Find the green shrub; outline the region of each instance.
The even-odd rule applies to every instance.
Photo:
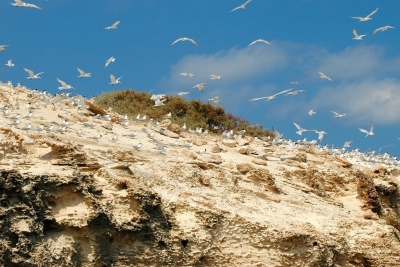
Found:
[[[161,121],[167,113],[171,112],[172,116],[171,121],[180,125],[186,124],[188,128],[194,129],[198,127],[220,134],[224,129],[236,131],[246,129],[246,135],[255,136],[273,136],[268,130],[263,130],[261,126],[253,126],[246,120],[225,112],[223,108],[214,105],[209,102],[205,103],[198,100],[185,101],[181,96],[166,95],[167,100],[164,106],[158,107],[154,107],[154,101],[150,99],[152,94],[145,92],[137,92],[130,89],[117,91],[107,92],[95,97],[95,104],[105,109],[112,107],[112,109],[122,115],[127,114],[131,117],[135,117],[139,114]],[[214,126],[220,127],[215,130]]]
[[[398,230],[400,231],[400,218],[396,217],[398,216],[392,215],[387,215],[382,218],[386,221],[387,224],[392,226]]]

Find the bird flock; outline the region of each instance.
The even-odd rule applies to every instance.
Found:
[[[279,96],[295,96],[301,93],[306,93],[306,90],[294,90],[292,88],[281,91],[269,96],[263,96],[250,99],[249,101],[255,101],[262,100],[271,101],[275,99]],[[323,137],[327,132],[318,129],[308,130],[299,126],[298,124],[294,123],[297,129],[296,133],[300,135],[304,132],[308,131],[312,131],[318,134],[318,142],[322,141]],[[154,102],[154,107],[164,106],[167,100],[166,94],[158,94],[151,97]],[[171,43],[172,46],[176,46],[180,43],[188,43],[198,47],[200,46],[193,38],[185,37],[180,37]],[[42,10],[42,8],[34,4],[24,2],[20,0],[15,0],[11,5],[18,8],[25,7]],[[372,20],[372,16],[378,12],[377,8],[366,16],[352,16],[349,18],[356,19],[362,23],[367,23]],[[42,79],[41,75],[45,74],[45,72],[39,72],[35,73],[33,70],[23,67],[23,70],[28,73],[28,80]],[[57,90],[68,90],[75,89],[73,86],[55,76],[55,78],[60,84]],[[231,9],[228,13],[237,12],[241,10],[245,10],[252,0],[248,0],[242,4]],[[271,46],[272,44],[267,40],[260,38],[249,43],[248,46],[252,46],[258,44]],[[352,39],[357,41],[361,41],[369,34],[359,34],[355,26],[352,31],[354,37]],[[372,36],[390,29],[396,29],[393,26],[388,25],[377,28],[372,31]],[[366,133],[365,137],[369,137],[374,135],[374,128],[371,121],[370,129],[366,130],[362,128],[358,128],[361,133]],[[193,89],[197,89],[203,93],[208,85],[207,81],[193,85]],[[91,78],[93,74],[76,67],[80,78]],[[110,85],[114,85],[121,84],[121,78],[110,73]],[[106,30],[117,30],[122,20],[117,20],[109,26],[103,28]],[[275,137],[273,144],[279,144],[283,142],[283,136],[274,129]],[[323,72],[319,71],[319,77],[332,83],[335,81]],[[209,74],[210,80],[217,81],[222,80],[222,75],[216,74]],[[111,56],[105,62],[104,69],[116,61],[115,57]],[[220,96],[216,96],[207,100],[217,105],[221,101]],[[183,72],[179,76],[190,78],[196,77],[195,73]],[[336,119],[342,118],[347,115],[335,111],[331,111]],[[0,52],[7,51],[9,45],[0,45]],[[11,68],[15,66],[11,59],[4,64]],[[179,92],[178,95],[183,97],[191,92]],[[347,141],[343,147],[345,148],[349,147],[352,141]],[[309,110],[308,114],[312,116],[317,113],[313,110]],[[293,85],[297,85],[299,82],[292,82]],[[20,119],[17,118],[13,123]],[[136,148],[141,149],[140,146]],[[27,127],[32,127],[28,125]]]

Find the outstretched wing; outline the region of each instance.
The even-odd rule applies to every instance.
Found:
[[[355,28],[353,28],[353,31],[352,31],[355,38],[359,37],[359,34],[358,36],[357,32]]]
[[[115,83],[116,81],[116,79],[114,75],[112,74],[110,74],[111,83]]]
[[[34,75],[33,71],[30,70],[26,68],[22,68],[27,72],[28,72],[29,76],[31,77],[35,76]]]
[[[360,131],[367,134],[369,133],[367,130],[360,128],[359,129]]]
[[[341,115],[340,114],[334,111],[330,111],[337,116]]]
[[[376,8],[372,13],[365,17],[369,17],[376,13],[378,10],[378,8]]]
[[[195,42],[195,40],[189,38],[188,40],[197,46],[199,45]]]
[[[181,39],[183,38],[180,38],[176,40],[170,45],[173,45],[178,42],[183,40]]]
[[[87,74],[85,72],[78,67],[77,69],[82,76],[85,76]]]
[[[62,87],[68,87],[68,85],[63,81],[58,78],[57,77],[57,81],[61,84]]]
[[[115,22],[111,27],[113,27],[113,28],[118,26],[120,24],[121,20],[119,20]]]

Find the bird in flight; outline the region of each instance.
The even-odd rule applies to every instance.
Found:
[[[365,35],[366,37],[366,34],[362,35],[358,35],[358,34],[355,28],[353,28],[353,32],[354,38],[351,39],[354,40],[364,40],[362,39]]]
[[[41,8],[33,4],[23,2],[20,0],[13,0],[16,2],[14,3],[9,3],[12,5],[16,7],[29,7],[39,9],[41,10]]]
[[[321,142],[322,142],[323,137],[325,134],[329,134],[327,132],[323,131],[314,130],[314,132],[318,134],[318,141]]]
[[[78,77],[80,78],[91,77],[91,73],[86,73],[78,67],[77,69],[80,74]]]
[[[201,83],[196,85],[192,88],[197,88],[201,91],[204,92],[204,90],[206,83]]]
[[[207,101],[212,101],[215,103],[213,104],[218,104],[219,101],[220,103],[220,97],[218,96],[216,96],[212,98]]]
[[[276,98],[277,95],[285,93],[290,91],[291,90],[293,89],[291,88],[289,89],[287,89],[280,92],[271,96],[269,96],[257,98],[250,99],[249,101],[254,101],[258,100],[265,99],[268,101],[270,101]]]
[[[247,4],[248,4],[252,1],[251,0],[247,0],[245,3],[231,10],[230,12],[233,12],[239,9],[245,9]]]
[[[121,20],[116,21],[113,25],[112,23],[112,25],[105,28],[107,30],[113,29],[117,29],[117,26],[120,24]]]
[[[338,112],[332,111],[331,111],[334,115],[334,117],[339,118],[346,116],[346,114],[339,114]]]
[[[343,148],[349,148],[351,143],[354,141],[346,141],[343,146]]]
[[[15,66],[14,65],[12,62],[12,60],[8,60],[6,64],[4,65],[11,67]]]
[[[210,75],[210,79],[213,80],[221,80],[221,77],[223,76],[219,75]]]
[[[0,51],[6,50],[6,47],[9,45],[0,45]]]
[[[23,71],[24,69],[27,73],[28,71],[29,77],[26,78],[29,79],[39,79],[42,77],[39,77],[39,75],[44,73],[45,72],[41,72],[36,74],[35,75],[33,71],[26,68],[23,68]]]
[[[197,47],[198,45],[195,40],[191,39],[192,38],[183,37],[181,38],[180,38],[174,41],[171,45],[173,45],[178,42],[181,41],[189,41],[196,45]]]
[[[73,87],[70,85],[69,85],[63,81],[58,78],[56,78],[57,80],[61,85],[62,86],[58,87],[59,90],[74,89],[74,87]]]
[[[105,67],[107,67],[111,62],[115,62],[115,58],[113,56],[111,57],[107,60],[106,61]]]
[[[359,22],[364,22],[370,20],[372,20],[371,16],[377,12],[378,10],[378,9],[377,7],[374,11],[365,17],[351,17],[349,18],[359,19]]]
[[[308,130],[304,128],[303,128],[299,125],[294,122],[293,123],[298,130],[298,131],[295,132],[299,135],[302,135],[302,132],[311,131],[309,130]]]
[[[313,110],[311,110],[307,113],[311,116],[312,116],[316,114],[317,113]]]
[[[368,131],[364,129],[360,128],[358,129],[362,132],[367,134],[366,135],[365,137],[372,136],[374,135],[374,131],[373,133],[374,128],[372,124],[372,121],[371,123],[370,130]]]
[[[374,35],[380,31],[382,31],[382,32],[387,30],[390,29],[395,29],[395,27],[389,26],[382,26],[384,27],[380,27],[374,30],[375,31],[371,34]]]
[[[250,46],[256,43],[260,43],[261,42],[266,44],[271,45],[271,43],[263,39],[260,39],[256,40],[250,43],[248,46]]]
[[[285,96],[290,95],[297,95],[299,93],[303,93],[307,91],[305,90],[295,90],[297,91],[293,91],[286,94]]]
[[[121,80],[122,76],[117,79],[115,77],[113,74],[110,74],[111,83],[109,83],[113,85],[117,84],[121,84],[120,78]]]
[[[331,77],[326,76],[323,72],[319,71],[320,77],[322,79],[326,79],[332,82],[334,81],[330,78]]]

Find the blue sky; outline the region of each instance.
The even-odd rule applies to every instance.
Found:
[[[0,52],[0,80],[18,82],[29,87],[56,93],[59,85],[57,77],[76,88],[75,92],[88,97],[112,90],[131,88],[140,91],[173,94],[183,91],[190,91],[184,98],[206,100],[218,95],[221,99],[220,105],[229,112],[270,129],[274,127],[292,140],[300,138],[314,139],[318,136],[313,132],[307,132],[300,136],[296,135],[293,121],[305,128],[328,131],[321,143],[342,146],[344,142],[353,140],[352,147],[364,151],[368,149],[377,151],[384,146],[381,151],[400,156],[400,85],[400,2],[392,0],[373,1],[356,0],[252,0],[245,9],[228,12],[246,1],[239,0],[174,0],[168,1],[144,0],[140,1],[126,0],[25,0],[39,6],[42,10],[12,6],[10,0],[1,3],[0,20],[1,29],[0,45],[9,45],[6,50]],[[304,89],[306,93],[293,96],[280,95],[272,101],[247,101],[252,98],[272,95],[291,87],[295,90]],[[44,72],[41,79],[28,80],[23,67],[38,72]],[[368,129],[372,120],[376,135],[365,138],[358,128]],[[379,8],[370,21],[360,22],[350,16],[365,16]],[[76,67],[92,73],[92,78],[79,79]],[[122,76],[122,84],[111,86],[109,77],[111,73],[118,77]],[[387,25],[397,27],[371,36],[374,29]],[[181,37],[193,38],[199,46],[186,42],[170,43]],[[353,40],[352,28],[360,34],[367,34],[362,42]],[[259,43],[249,47],[249,43],[260,38],[270,41],[272,46]],[[192,87],[201,82],[207,83],[204,93]],[[118,20],[122,20],[117,30],[104,30]],[[323,71],[333,82],[319,78],[318,71]],[[339,119],[333,117],[332,110],[348,115]],[[196,74],[195,78],[181,77],[182,71]],[[223,75],[220,81],[209,80],[211,74]],[[117,59],[104,69],[105,61],[112,56]],[[10,68],[4,65],[11,58],[16,67]],[[310,108],[317,112],[314,116],[307,115]]]

